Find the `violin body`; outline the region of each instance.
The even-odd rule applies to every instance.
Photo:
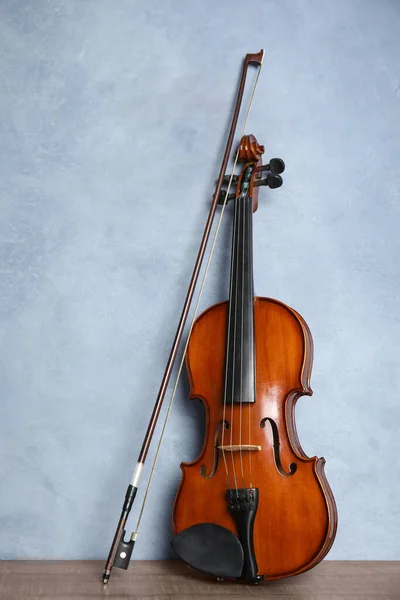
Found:
[[[335,502],[324,472],[325,459],[306,456],[300,445],[294,419],[295,403],[300,396],[313,394],[309,384],[313,357],[313,345],[310,331],[304,320],[297,312],[280,302],[268,298],[254,297],[255,396],[255,403],[225,405],[222,401],[225,386],[226,344],[228,328],[228,302],[215,304],[199,316],[194,325],[188,347],[186,358],[190,384],[190,397],[200,399],[206,408],[206,430],[203,449],[196,461],[181,464],[182,478],[173,509],[173,528],[176,535],[199,528],[203,522],[217,524],[241,539],[246,559],[254,562],[249,579],[275,579],[300,573],[316,565],[328,552],[335,538],[337,518]],[[235,471],[239,481],[241,471],[251,474],[251,484],[244,486],[258,490],[258,506],[252,523],[245,532],[232,511],[227,510],[227,485],[224,460],[228,462],[228,468]],[[225,448],[231,447],[222,460],[220,447],[224,427]],[[203,542],[194,535],[189,541],[192,547]],[[222,547],[216,550],[214,561],[225,551]],[[212,569],[191,565],[212,573]],[[179,548],[178,555],[186,553]]]

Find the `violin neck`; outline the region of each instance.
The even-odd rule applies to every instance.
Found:
[[[227,348],[225,395],[225,402],[246,403],[255,402],[254,351],[254,315],[253,258],[252,235],[252,200],[247,191],[241,193],[235,201],[232,249]]]

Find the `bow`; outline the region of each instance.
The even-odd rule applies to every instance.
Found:
[[[134,471],[126,492],[121,513],[104,570],[102,580],[104,584],[108,583],[113,566],[127,570],[136,539],[141,518],[157,460],[160,447],[181,372],[188,342],[184,350],[183,356],[163,427],[135,532],[131,536],[129,540],[125,541],[125,526],[134,502],[143,468],[166,393],[168,385],[175,362],[198,280],[199,274],[209,240],[217,206],[221,201],[221,189],[226,180],[225,175],[237,126],[247,74],[250,65],[254,65],[259,68],[245,120],[242,137],[245,131],[261,69],[264,53],[263,49],[259,53],[246,55],[243,65],[236,102],[228,137],[213,198],[191,278],[174,339],[154,407]],[[188,337],[189,339],[213,251],[218,234],[223,212],[229,196],[229,190],[234,177],[233,173],[239,156],[237,151],[223,206],[199,293]]]

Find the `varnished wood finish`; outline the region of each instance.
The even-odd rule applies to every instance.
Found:
[[[246,65],[247,64],[255,64],[261,66],[263,60],[264,54],[264,50],[260,50],[259,53],[253,53],[255,54],[248,53],[245,58]]]
[[[103,563],[99,561],[6,561],[0,564],[0,600],[98,600],[102,599],[123,600],[192,600],[202,599],[225,600],[229,598],[275,598],[282,600],[398,600],[400,587],[400,562],[352,561],[326,561],[308,573],[286,580],[267,582],[258,587],[243,584],[239,585],[227,581],[220,583],[199,574],[194,578],[186,565],[180,561],[133,561],[128,571],[115,570],[109,585],[105,587],[99,582]]]
[[[326,555],[335,538],[337,517],[335,503],[324,473],[324,458],[308,458],[302,449],[296,431],[294,419],[294,406],[299,396],[313,394],[309,383],[312,364],[312,338],[304,319],[295,311],[277,301],[264,298],[254,298],[254,317],[256,368],[256,403],[226,409],[225,419],[231,424],[233,415],[232,440],[229,432],[225,434],[224,444],[253,444],[261,446],[261,452],[242,452],[246,486],[259,488],[259,504],[254,528],[254,544],[259,573],[270,579],[280,578],[302,572],[314,566]],[[213,477],[206,479],[199,473],[202,466],[210,473],[214,462],[215,433],[223,417],[223,400],[227,323],[227,303],[223,302],[211,307],[198,318],[193,329],[187,353],[187,365],[191,387],[190,398],[200,398],[204,403],[207,415],[205,442],[201,454],[193,463],[182,463],[182,481],[176,497],[173,514],[173,527],[176,534],[192,525],[204,522],[213,522],[225,527],[237,534],[235,522],[227,509],[226,496],[227,478],[220,450],[218,467]],[[297,470],[293,475],[285,476],[278,469],[273,450],[273,432],[267,418],[276,423],[279,434],[279,454],[283,470],[289,473],[289,466],[294,462]],[[229,453],[228,466],[233,458],[236,473],[241,473],[239,452]],[[239,436],[239,410],[242,410],[242,440]],[[247,435],[250,421],[250,440]],[[250,481],[250,460],[252,477]]]
[[[258,162],[261,158],[265,150],[264,146],[259,144],[256,139],[254,135],[250,134],[248,135],[244,135],[241,139],[239,147],[239,161],[243,163],[250,162]]]

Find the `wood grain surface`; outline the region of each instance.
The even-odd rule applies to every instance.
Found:
[[[99,599],[182,600],[209,598],[224,600],[231,598],[276,598],[286,600],[400,600],[400,562],[346,561],[325,561],[309,572],[291,578],[264,583],[258,587],[228,582],[219,583],[196,573],[179,561],[132,561],[130,569],[126,572],[114,568],[108,587],[103,586],[100,581],[104,565],[104,561],[2,561],[0,565],[0,600],[95,600]]]
[[[300,396],[312,393],[309,383],[312,363],[312,339],[309,329],[302,317],[292,309],[277,300],[254,297],[255,371],[256,403],[231,403],[224,407],[225,364],[228,323],[228,302],[222,302],[210,307],[199,316],[193,328],[187,352],[187,363],[190,385],[190,397],[202,399],[207,414],[205,441],[200,455],[191,463],[181,463],[182,478],[173,509],[173,531],[177,534],[190,527],[202,523],[215,523],[238,535],[234,514],[227,510],[227,474],[231,483],[239,481],[239,488],[258,488],[259,500],[254,526],[254,550],[259,574],[270,580],[303,572],[319,563],[328,552],[335,538],[337,518],[335,502],[324,472],[325,459],[306,456],[298,440],[294,419],[294,406]],[[222,425],[227,423],[225,439],[230,445],[255,444],[261,447],[260,452],[231,453],[224,464],[218,452],[219,467],[215,470],[216,457],[215,446],[223,443]],[[276,427],[276,442],[270,422]],[[295,470],[294,476],[289,475],[291,464]]]

